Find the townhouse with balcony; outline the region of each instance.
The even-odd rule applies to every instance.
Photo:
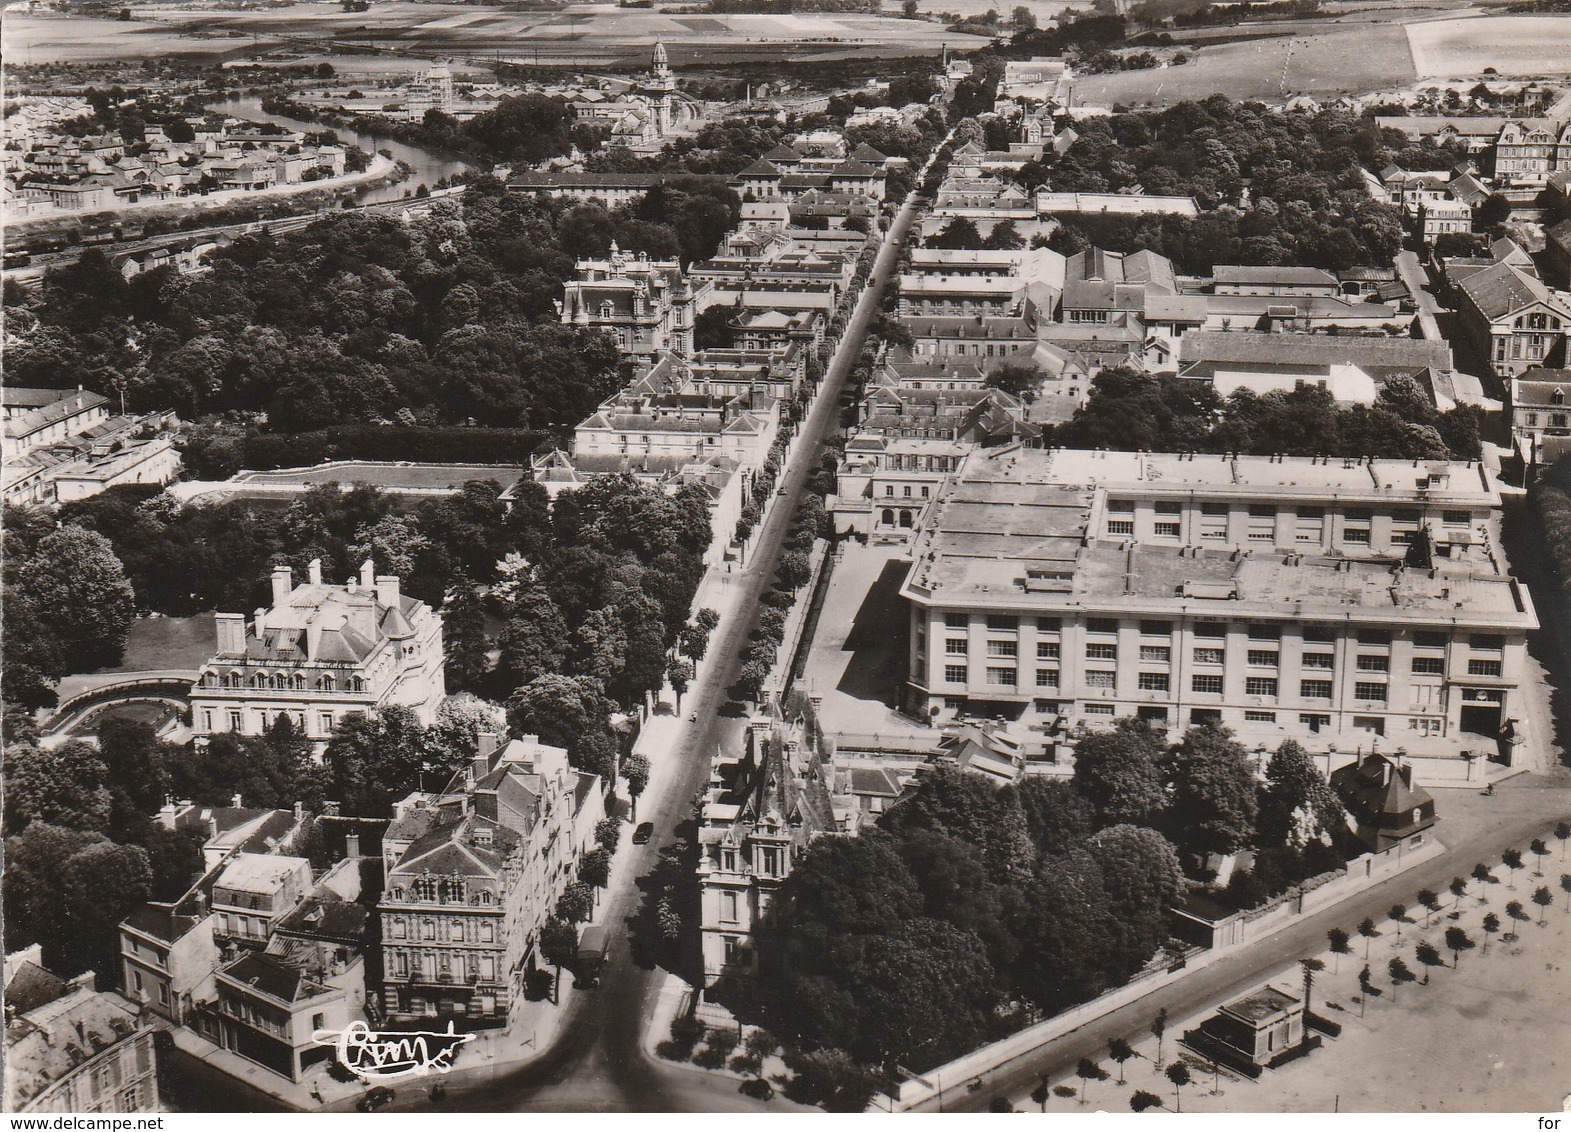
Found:
[[[376,574],[369,558],[356,577],[339,586],[324,581],[319,560],[311,560],[307,581],[296,587],[288,566],[272,570],[272,608],[258,608],[249,623],[243,614],[217,614],[217,652],[202,668],[191,690],[192,725],[199,743],[215,733],[263,734],[283,715],[320,748],[344,715],[396,704],[411,707],[421,722],[429,725],[446,694],[441,615],[421,600],[402,595],[397,576]]]
[[[400,802],[382,843],[386,881],[378,912],[381,922],[384,1014],[397,1022],[450,1019],[481,1028],[505,1025],[513,1003],[522,998],[529,977],[540,968],[539,933],[573,876],[578,857],[594,847],[594,826],[605,814],[600,777],[571,769],[565,751],[528,734],[497,751],[495,735],[482,735],[479,754],[437,794],[414,794]]]
[[[799,856],[817,836],[855,834],[865,822],[874,820],[844,788],[837,793],[833,755],[820,755],[807,732],[763,717],[750,722],[739,754],[730,758],[717,751],[711,782],[700,807],[698,880],[700,891],[702,953],[706,988],[725,980],[745,983],[766,981],[783,959],[769,944],[772,903]],[[882,780],[876,785],[882,792],[899,785]]]
[[[1213,720],[1234,728],[1244,740],[1360,743],[1384,735],[1444,759],[1509,738],[1524,710],[1526,635],[1539,625],[1530,596],[1508,572],[1489,534],[1501,497],[1492,476],[1481,464],[1171,455],[1009,448],[974,452],[927,512],[902,592],[911,612],[905,710],[937,721],[965,715],[1028,720],[1044,731],[1051,748],[1076,728],[1131,714],[1176,728]]]
[[[245,949],[215,972],[214,994],[200,1020],[200,1029],[216,1044],[297,1083],[331,1056],[331,1049],[317,1043],[312,1035],[319,1030],[340,1031],[353,1021],[365,1020],[366,992],[364,949],[367,908],[359,902],[361,861],[353,855],[338,862],[301,898],[269,922],[266,950]],[[215,899],[224,895],[228,870],[214,890]],[[226,913],[215,906],[215,918]]]
[[[301,857],[248,854],[241,854],[223,868],[212,886],[209,907],[215,919],[213,934],[219,946],[233,945],[251,948],[266,947],[278,922],[298,905],[313,885],[310,861]]]
[[[614,242],[607,260],[578,260],[574,279],[566,281],[559,319],[564,324],[611,333],[625,357],[653,359],[662,349],[691,354],[693,319],[707,303],[705,288],[692,286],[677,261],[653,261],[645,254],[631,255],[621,251]]]

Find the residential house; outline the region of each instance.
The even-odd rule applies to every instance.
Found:
[[[1571,405],[1567,402],[1571,391],[1571,369],[1534,367],[1509,382],[1509,396],[1512,436],[1520,455],[1531,464],[1553,462],[1570,443],[1565,438],[1571,438]]]
[[[1426,789],[1414,785],[1411,767],[1400,765],[1384,754],[1364,755],[1361,748],[1355,761],[1331,771],[1330,784],[1355,824],[1358,836],[1374,852],[1382,852],[1399,845],[1414,847],[1424,843],[1426,831],[1437,822],[1434,799]]]
[[[302,857],[249,854],[240,854],[220,872],[211,889],[210,910],[215,919],[214,938],[220,947],[231,944],[254,948],[266,947],[276,924],[303,900],[313,883],[310,861]]]
[[[1545,280],[1548,285],[1563,290],[1571,290],[1571,219],[1566,219],[1546,229],[1543,254]]]
[[[6,958],[5,1104],[8,1113],[116,1114],[160,1111],[153,1029],[138,1006],[115,993],[95,991],[92,970],[67,981],[44,969],[36,947]]]
[[[708,302],[703,290],[690,284],[677,261],[656,261],[643,254],[632,256],[622,252],[613,242],[608,260],[578,260],[575,278],[565,283],[561,323],[611,333],[625,356],[651,359],[665,349],[691,354],[693,318]]]

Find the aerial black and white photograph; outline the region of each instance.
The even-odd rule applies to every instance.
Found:
[[[1040,1119],[1275,1114],[1482,1114],[1485,1128],[1554,1129],[1571,1087],[1571,0],[477,0],[11,0],[2,10],[3,478],[3,1110],[16,1128],[209,1131],[181,1114],[248,1114],[247,1130],[317,1114],[635,1114],[1034,1114]]]

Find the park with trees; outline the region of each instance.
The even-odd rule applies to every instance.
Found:
[[[1217,858],[1254,850],[1253,887],[1276,892],[1302,877],[1342,863],[1329,838],[1342,810],[1301,747],[1284,742],[1259,782],[1251,758],[1224,727],[1194,726],[1175,744],[1150,723],[1128,717],[1078,743],[1076,773],[1070,781],[1031,777],[1002,788],[982,776],[947,767],[928,768],[911,791],[857,838],[820,838],[797,863],[778,895],[771,945],[782,953],[783,975],[765,986],[724,990],[739,1017],[764,1025],[795,1051],[848,1060],[874,1075],[900,1066],[919,1072],[1123,984],[1169,946],[1168,909],[1196,890],[1227,898],[1214,882]]]
[[[1050,179],[1056,191],[1129,192],[1194,197],[1200,215],[1076,215],[1063,217],[1049,245],[1068,254],[1090,246],[1125,252],[1147,249],[1171,258],[1183,273],[1208,274],[1216,264],[1316,266],[1333,270],[1389,262],[1402,244],[1399,210],[1368,195],[1363,173],[1394,163],[1416,170],[1448,168],[1457,158],[1453,152],[1429,143],[1412,143],[1397,130],[1383,130],[1372,120],[1332,109],[1313,114],[1290,114],[1217,94],[1201,101],[1186,101],[1159,111],[1132,111],[1076,121],[1077,139],[1051,166]]]

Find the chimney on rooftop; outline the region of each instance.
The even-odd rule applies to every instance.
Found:
[[[267,616],[268,610],[264,607],[257,607],[254,612],[254,627],[259,639],[264,632],[267,626]]]
[[[237,793],[232,796],[231,803],[232,807],[237,809],[242,807],[242,795]]]
[[[372,560],[369,556],[360,566],[359,573],[359,586],[370,590],[374,585],[374,568]]]
[[[322,570],[320,558],[313,558],[308,565],[308,575],[310,583],[314,585],[320,585],[322,582]]]
[[[400,579],[395,575],[380,575],[375,577],[375,585],[378,603],[386,607],[395,608],[400,604]]]
[[[293,588],[292,581],[292,569],[288,566],[278,566],[273,569],[271,574],[272,588],[272,599],[275,606],[282,605],[286,603]]]
[[[358,833],[348,833],[345,837],[345,854],[347,859],[356,859],[360,857],[360,846]]]
[[[301,821],[304,817],[303,803],[297,800],[293,806],[293,816],[296,821]]]
[[[219,613],[215,617],[215,624],[217,640],[217,651],[219,655],[239,655],[245,653],[245,617],[241,614]]]

